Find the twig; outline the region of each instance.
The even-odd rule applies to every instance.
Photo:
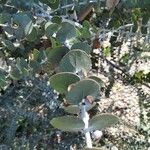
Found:
[[[98,56],[107,62],[107,63],[118,70],[119,70],[123,73],[130,79],[133,77],[128,73],[127,74],[126,70],[124,70],[117,65],[113,63],[102,56],[100,55]],[[142,83],[140,83],[149,88],[150,88],[150,85],[144,82]]]
[[[86,143],[87,148],[92,148],[92,141],[90,133],[88,129],[89,125],[89,115],[86,110],[86,106],[85,101],[84,99],[82,105],[81,103],[80,113],[80,117],[83,121],[85,126],[84,129],[84,131]]]
[[[67,19],[66,18],[62,16],[62,22],[67,22],[73,25],[74,26],[81,28],[82,26],[80,23]],[[50,16],[47,14],[42,14],[36,13],[37,18],[38,17],[47,18],[49,20],[53,19],[52,18],[52,16]]]
[[[101,55],[98,56],[104,60],[113,67],[117,69],[118,70],[119,70],[125,74],[125,75],[129,76],[130,75],[126,73],[125,70],[124,70],[117,65],[113,63],[107,59],[105,58]]]
[[[77,5],[78,4],[72,3],[74,4],[69,4],[61,7],[49,13],[51,14],[56,12],[62,9],[65,9],[73,7]],[[80,5],[86,5],[87,4],[86,0],[85,2],[80,2],[78,5],[82,6]],[[95,3],[99,0],[90,0],[89,3]],[[106,0],[101,0],[99,1],[104,2]]]

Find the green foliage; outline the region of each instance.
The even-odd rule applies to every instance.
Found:
[[[145,82],[150,83],[150,72],[148,73],[144,73],[144,72],[142,69],[141,71],[135,72],[131,79],[131,82],[135,84],[136,83],[141,83]]]
[[[129,54],[127,53],[125,54],[121,57],[119,61],[121,61],[119,62],[125,65],[127,65],[129,58]]]
[[[147,8],[148,7],[149,9],[150,5],[150,1],[148,0],[140,1],[142,0],[131,0],[133,1],[127,0],[123,0],[125,6],[132,8],[138,7],[141,8]]]
[[[61,25],[61,27],[58,31],[56,35],[56,39],[57,38],[59,42],[64,43],[68,41],[66,40],[70,40],[76,37],[76,30],[74,26],[67,22],[62,22]]]
[[[24,75],[22,76],[27,76],[28,74],[28,63],[24,60],[26,59],[21,58],[17,58],[16,63],[16,67],[18,68],[19,72],[20,72]]]
[[[85,71],[88,72],[91,68],[91,62],[90,58],[87,54],[87,53],[81,50],[73,50],[71,51],[64,56],[61,61],[59,67],[60,67],[60,71],[67,72],[72,72],[76,73],[81,71]]]
[[[128,71],[133,62],[138,58],[138,49],[140,46],[140,51],[145,51],[149,44],[150,36],[149,37],[150,1],[148,0],[143,1],[139,0],[122,0],[115,8],[112,14],[106,9],[104,2],[98,1],[93,1],[94,13],[90,13],[80,22],[74,20],[69,12],[73,8],[69,6],[75,5],[74,8],[78,16],[87,3],[83,0],[74,1],[72,0],[63,1],[57,0],[0,0],[0,78],[0,87],[1,91],[0,104],[0,143],[10,145],[9,149],[21,149],[25,144],[27,149],[47,149],[50,147],[44,147],[48,142],[43,140],[49,139],[48,135],[53,128],[49,127],[49,119],[52,126],[63,131],[72,131],[77,132],[84,129],[84,122],[76,116],[81,114],[79,104],[88,96],[92,96],[94,101],[100,98],[101,87],[105,86],[100,78],[92,74],[93,70],[92,65],[98,59],[101,63],[100,70],[96,70],[97,74],[99,72],[109,79],[119,74],[112,74],[111,69],[115,67],[124,73],[128,77]],[[91,131],[108,127],[120,121],[116,116],[109,114],[102,114],[93,117],[90,121],[90,125],[89,130]],[[131,83],[135,83],[146,84],[150,82],[150,72],[146,73],[142,70],[135,72],[130,78]],[[129,52],[127,52],[117,61],[115,54],[117,49],[118,57],[123,43],[131,41],[138,32],[140,38],[145,42],[144,47],[137,38],[129,47]],[[54,99],[54,94],[52,92],[55,89],[59,94],[59,98],[64,98],[64,101],[73,104],[66,107],[61,107],[67,112],[75,116],[70,116],[56,117],[65,114],[56,111],[60,102],[59,99]],[[101,40],[105,40],[110,32],[114,35],[110,39],[111,47],[101,48]],[[103,55],[93,55],[93,47],[94,43],[93,39],[98,39],[100,42],[100,48],[99,53]],[[92,102],[86,107],[86,111],[92,110],[97,102]],[[108,73],[103,66],[104,61],[110,65]],[[14,145],[17,140],[22,144]],[[132,28],[124,26],[133,24]],[[109,55],[112,60],[107,60]],[[120,79],[124,80],[123,74]],[[55,105],[55,110],[52,109],[53,105]],[[45,145],[41,146],[42,140]],[[34,83],[35,79],[39,81]],[[50,97],[49,92],[53,95]],[[50,85],[47,83],[49,79]],[[53,89],[49,89],[51,85]],[[121,66],[114,66],[118,64]],[[110,80],[110,84],[113,82]],[[45,83],[43,87],[43,82]]]
[[[66,72],[60,72],[62,73],[58,73],[50,77],[50,85],[58,92],[62,94],[67,92],[68,90],[68,86],[79,81],[80,79],[77,75],[72,73]]]
[[[79,114],[80,110],[80,106],[76,105],[70,105],[66,107],[63,107],[63,109],[67,112],[71,114]],[[94,104],[89,105],[86,107],[86,111],[88,111],[92,109],[96,104],[97,103],[92,103]]]
[[[99,77],[92,75],[94,76],[90,75],[92,76],[88,76],[88,78],[95,80],[99,85],[101,87],[102,87],[104,83],[103,82]]]
[[[69,50],[67,47],[57,47],[52,49],[50,48],[46,49],[47,59],[50,64],[50,68],[54,68],[53,69],[58,66],[60,62],[63,57]]]
[[[90,131],[95,130],[101,130],[105,128],[109,127],[119,122],[119,118],[111,114],[99,114],[101,115],[97,115],[92,118],[89,122],[89,130],[92,130]]]
[[[7,85],[6,78],[7,73],[5,71],[1,70],[0,71],[0,88],[2,88],[6,86]]]
[[[76,132],[80,131],[84,128],[84,124],[82,120],[76,117],[72,116],[64,116],[62,117],[58,117],[51,120],[50,123],[56,128],[60,129],[64,131],[69,131]]]
[[[71,48],[72,50],[76,49],[80,49],[84,51],[88,54],[90,54],[92,52],[92,48],[90,46],[87,42],[78,42],[74,44],[73,44]]]
[[[87,96],[89,95],[93,96],[94,100],[95,99],[99,98],[100,93],[100,89],[99,84],[95,81],[91,79],[85,79],[83,80],[82,80],[76,83],[74,87],[66,94],[66,100],[72,104],[79,104],[82,100],[83,99]]]
[[[60,1],[58,0],[40,0],[40,2],[41,2],[48,5],[49,7],[53,9],[57,9],[59,5]]]
[[[23,38],[30,34],[33,28],[33,24],[31,19],[28,15],[28,14],[22,12],[18,12],[20,13],[15,14],[11,17],[13,17],[13,22],[12,22],[10,27],[6,27],[5,31],[6,29],[6,33],[7,31],[9,34],[13,34],[17,39],[19,39]]]
[[[14,45],[11,41],[7,40],[3,39],[5,40],[2,40],[2,44],[4,47],[5,48],[9,51],[15,51],[16,49]]]
[[[79,106],[77,105],[70,105],[66,107],[63,107],[63,109],[67,112],[71,114],[79,114],[80,110]]]
[[[108,57],[110,54],[110,48],[108,47],[104,48],[103,49],[103,55],[104,57]]]
[[[37,40],[38,32],[38,28],[34,27],[33,27],[31,31],[26,37],[27,41],[32,42],[36,41]]]
[[[60,26],[61,25],[55,24],[57,23],[47,22],[45,25],[45,30],[47,38],[50,39],[51,38],[53,34],[57,32]]]

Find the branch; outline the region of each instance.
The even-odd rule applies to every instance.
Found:
[[[125,75],[129,76],[130,75],[126,73],[126,71],[121,68],[119,68],[121,67],[113,63],[107,59],[105,58],[101,55],[98,56],[107,62],[107,63],[118,70],[119,70],[125,74]]]
[[[106,61],[107,63],[118,70],[119,70],[124,74],[130,79],[133,77],[127,72],[126,71],[126,70],[121,69],[123,68],[119,68],[121,67],[115,64],[103,57],[104,56],[99,55],[99,57]],[[142,83],[140,84],[142,84],[149,88],[150,88],[150,85],[144,82]]]
[[[88,130],[89,124],[89,115],[86,110],[85,98],[84,100],[83,98],[83,101],[81,105],[80,112],[80,117],[83,121],[85,125],[84,130],[85,137],[87,148],[92,148],[92,141],[90,133]]]
[[[82,6],[80,5],[86,5],[88,3],[86,2],[81,2],[78,4],[74,4],[76,3],[66,5],[59,8],[49,13],[51,14],[56,12],[62,9],[65,9],[77,6],[78,5]],[[89,3],[94,3],[98,2],[98,0],[90,0]],[[106,0],[101,0],[99,1],[104,2]]]

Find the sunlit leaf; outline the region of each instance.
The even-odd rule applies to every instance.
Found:
[[[67,72],[79,72],[84,70],[84,71],[88,72],[91,68],[91,62],[90,58],[87,54],[86,52],[79,50],[73,50],[69,52],[68,52],[62,59],[59,66],[60,67],[60,71]]]
[[[21,71],[16,67],[14,68],[13,69],[10,73],[10,77],[14,80],[18,80],[21,79],[22,75]]]
[[[62,43],[66,42],[66,41],[71,39],[74,38],[75,38],[76,34],[76,30],[74,26],[71,24],[67,22],[63,22],[61,25],[61,27],[58,31],[56,35],[56,37],[58,40],[59,41]]]

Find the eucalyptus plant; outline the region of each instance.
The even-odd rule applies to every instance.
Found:
[[[121,46],[120,41],[114,40],[120,38],[120,36],[124,36],[123,28],[128,22],[132,28],[131,32],[127,29],[128,34],[124,34],[127,38],[136,32],[141,33],[146,36],[144,40],[145,43],[142,49],[138,49],[138,46],[121,57],[118,63],[127,67],[138,57],[133,58],[133,60],[129,61],[132,56],[141,54],[141,51],[149,50],[150,33],[149,22],[150,1],[148,0],[143,1],[139,0],[124,0],[118,1],[111,13],[108,6],[106,6],[104,0],[64,0],[66,1],[57,0],[0,0],[0,83],[1,97],[3,97],[0,101],[0,113],[5,114],[4,116],[0,117],[0,121],[2,124],[0,127],[0,143],[6,137],[6,143],[11,145],[13,140],[16,136],[17,130],[20,126],[25,126],[26,120],[33,120],[30,124],[34,124],[35,123],[34,119],[38,118],[33,110],[38,110],[34,107],[26,106],[26,102],[33,93],[36,88],[40,89],[39,87],[45,76],[49,78],[49,86],[46,82],[42,88],[48,87],[47,93],[49,93],[50,87],[51,87],[61,95],[67,106],[63,106],[63,109],[70,115],[59,117],[57,117],[50,120],[51,125],[63,131],[76,132],[81,132],[85,134],[87,148],[94,150],[92,143],[91,132],[96,136],[100,136],[101,130],[119,122],[119,118],[112,114],[104,113],[91,116],[89,112],[94,108],[97,102],[101,100],[100,92],[104,82],[92,72],[93,62],[95,58],[92,54],[94,49],[100,47],[100,33],[105,34],[111,30],[113,34],[111,38],[112,47],[101,49],[103,56],[98,55],[98,59],[101,58],[105,60],[112,66],[124,73],[123,66],[121,69],[110,61],[106,59],[108,55],[114,48],[117,45]],[[25,99],[25,101],[21,101],[22,95],[13,100],[8,97],[10,92],[12,95],[14,88],[11,92],[8,90],[14,85],[15,89],[21,81],[27,82],[29,86],[33,85],[27,81],[32,80],[39,79],[40,83],[37,87],[37,81],[35,88]],[[143,71],[136,72],[132,77],[127,74],[125,69],[125,75],[135,82],[144,83],[149,81],[149,72],[145,74]],[[94,14],[91,18],[91,11]],[[107,4],[112,1],[107,0]],[[94,44],[94,40],[99,43]],[[44,101],[43,107],[47,102]],[[39,130],[37,126],[35,130]],[[93,7],[96,11],[93,12]],[[26,92],[28,95],[28,90]],[[6,121],[7,125],[4,122]]]
[[[119,122],[119,118],[117,116],[110,114],[99,114],[90,118],[89,113],[88,113],[96,104],[95,100],[99,100],[100,98],[100,91],[103,84],[102,80],[96,76],[88,76],[89,71],[91,68],[91,63],[90,58],[87,53],[82,50],[76,49],[68,52],[61,60],[59,64],[59,68],[58,70],[59,72],[54,75],[50,77],[50,84],[59,94],[63,94],[65,102],[67,102],[69,106],[65,107],[63,107],[65,111],[73,115],[69,115],[61,117],[53,118],[50,122],[54,127],[63,131],[76,132],[83,132],[85,135],[85,139],[87,148],[92,148],[92,143],[91,132],[95,133],[102,129],[110,126],[115,124]]]

